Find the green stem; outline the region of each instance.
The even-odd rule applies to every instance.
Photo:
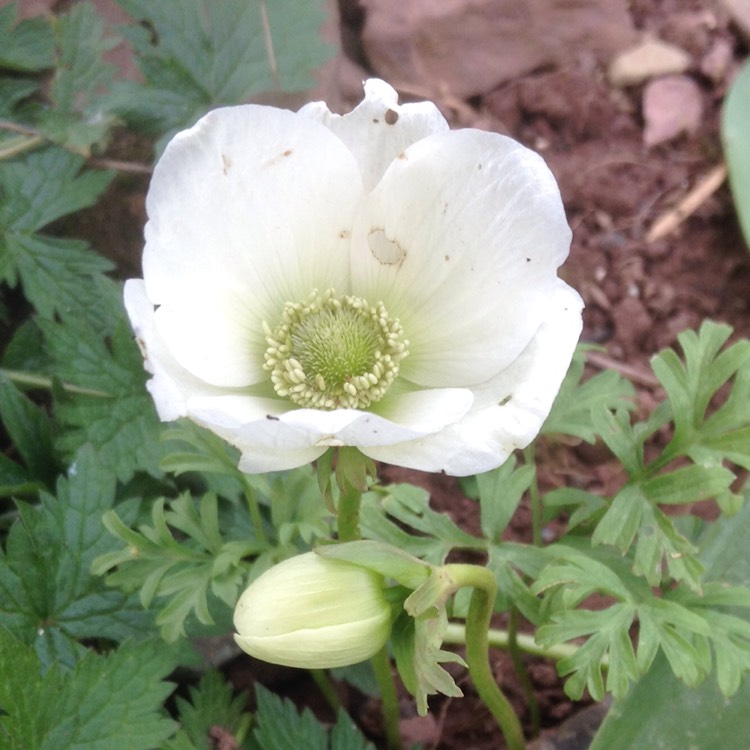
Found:
[[[496,682],[490,666],[488,632],[497,590],[494,576],[490,570],[479,565],[451,564],[446,566],[457,588],[468,586],[473,588],[466,623],[466,660],[472,680],[480,697],[495,718],[503,733],[508,750],[524,750],[525,742],[520,723],[512,707]]]
[[[518,633],[516,639],[519,649],[526,653],[557,661],[562,659],[569,658],[576,654],[579,649],[576,645],[563,643],[548,647],[539,646],[532,635]],[[444,644],[465,645],[467,640],[467,631],[465,625],[458,623],[450,623],[443,637]],[[488,643],[495,648],[507,649],[509,646],[510,634],[506,631],[491,628],[488,632]],[[606,657],[602,661],[602,666],[607,668],[609,663]]]
[[[319,669],[312,669],[308,671],[326,701],[336,714],[342,707],[340,699],[330,678],[325,670]]]
[[[242,477],[244,488],[244,492],[247,502],[256,537],[260,541],[264,543],[268,542],[264,529],[263,520],[256,494],[254,489],[246,476],[242,473]]]
[[[522,657],[518,642],[518,630],[519,612],[516,607],[512,606],[509,613],[508,644],[508,650],[524,694],[529,713],[533,737],[538,736],[540,729],[540,712],[530,676]]]
[[[348,488],[340,493],[337,512],[337,520],[338,538],[339,542],[345,542],[356,541],[361,538],[359,521],[362,493],[352,488]]]
[[[5,369],[0,367],[0,376],[4,376],[14,383],[31,388],[37,388],[51,391],[55,384],[52,378],[47,377],[27,372]],[[60,382],[59,385],[63,390],[69,393],[104,398],[112,398],[113,394],[102,391],[80,387],[70,383]]]
[[[532,534],[532,541],[534,546],[542,546],[543,509],[539,490],[538,477],[536,471],[536,456],[535,443],[532,442],[523,452],[525,463],[535,468],[533,479],[529,489],[531,508]]]
[[[391,668],[391,659],[385,646],[371,660],[375,678],[381,695],[384,725],[388,750],[401,750],[400,720],[397,691]]]

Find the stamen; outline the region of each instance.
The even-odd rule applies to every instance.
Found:
[[[322,294],[315,290],[305,303],[285,303],[279,325],[274,330],[264,321],[263,328],[268,346],[265,355],[265,369],[271,372],[271,380],[278,395],[289,399],[303,407],[330,410],[340,408],[365,408],[383,397],[397,376],[400,362],[407,356],[409,343],[403,336],[403,330],[399,320],[390,317],[382,302],[372,306],[364,299],[352,296],[336,297],[334,290],[330,289]]]

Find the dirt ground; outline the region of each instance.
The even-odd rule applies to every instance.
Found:
[[[603,346],[607,352],[592,359],[592,370],[615,366],[634,380],[644,409],[659,395],[647,361],[658,350],[674,343],[678,333],[708,318],[733,325],[737,335],[750,336],[750,256],[739,231],[729,191],[721,176],[720,107],[728,86],[748,52],[750,0],[593,0],[589,2],[488,0],[338,0],[325,33],[344,50],[321,74],[320,94],[344,111],[361,98],[361,79],[374,74],[392,82],[405,100],[427,98],[437,102],[454,126],[486,128],[507,134],[542,153],[559,181],[574,236],[570,257],[560,274],[581,293],[586,303],[583,340]],[[430,716],[420,720],[404,700],[402,728],[406,746],[419,741],[429,750],[497,749],[504,747],[492,719],[477,700],[467,679],[458,679],[466,698],[434,700]],[[124,275],[138,273],[146,176],[129,176],[118,181],[107,202],[111,208],[107,226],[90,228],[101,248],[103,231]],[[606,488],[619,480],[601,452],[583,446],[552,457],[542,470],[546,481],[560,485],[573,471],[591,486]],[[473,504],[464,499],[455,480],[389,468],[383,477],[422,483],[432,491],[434,504],[471,530],[477,523]],[[582,707],[566,701],[553,666],[537,659],[527,660],[541,709],[543,728],[554,728]],[[377,743],[381,740],[376,703],[351,694],[351,712]],[[524,718],[529,719],[506,654],[496,654],[495,672]],[[292,695],[309,695],[310,687],[274,670],[267,677]],[[511,528],[516,539],[530,541],[529,515],[522,507]],[[693,213],[686,218],[671,213],[698,189]],[[230,673],[242,687],[253,677],[235,663]],[[149,158],[122,142],[116,148],[139,162]],[[658,42],[658,54],[637,53],[642,41]],[[700,190],[707,176],[719,185],[713,192]]]

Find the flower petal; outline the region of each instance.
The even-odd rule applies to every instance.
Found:
[[[265,399],[237,394],[191,399],[188,414],[197,422],[207,427],[240,449],[242,456],[240,467],[244,472],[257,473],[293,468],[315,459],[332,446],[378,446],[407,441],[438,431],[464,417],[471,407],[473,396],[468,389],[434,389],[389,396],[378,414],[350,409],[323,411],[311,409],[288,409],[288,404],[278,399]]]
[[[519,357],[499,375],[475,389],[475,408],[461,420],[435,434],[400,444],[362,448],[362,452],[377,460],[426,471],[443,471],[451,475],[462,476],[488,471],[503,463],[515,449],[526,447],[538,433],[548,415],[571,360],[582,327],[581,312],[583,304],[578,294],[561,281],[553,293],[548,316]]]
[[[215,110],[170,142],[156,167],[147,198],[148,220],[143,265],[149,300],[162,307],[160,327],[166,343],[183,365],[205,380],[221,386],[243,386],[261,381],[264,344],[262,320],[275,326],[285,302],[305,300],[315,287],[349,289],[348,259],[353,211],[363,195],[357,162],[344,144],[323,126],[297,114],[275,108],[249,105]],[[220,331],[224,322],[232,329]]]
[[[155,325],[153,305],[147,297],[144,283],[140,278],[126,281],[124,289],[124,302],[137,341],[143,354],[145,369],[154,376],[148,381],[147,387],[153,398],[160,420],[170,421],[187,415],[187,401],[193,395],[206,396],[217,394],[217,390],[196,378],[179,364],[164,345]]]
[[[399,105],[397,91],[380,79],[369,79],[364,84],[365,98],[352,112],[342,115],[332,114],[324,102],[314,102],[300,109],[299,114],[322,123],[337,135],[347,146],[359,161],[365,189],[369,191],[379,181],[389,164],[410,145],[429,135],[448,130],[448,124],[435,105],[429,102]]]
[[[409,357],[401,364],[401,375],[422,386],[468,386],[484,382],[509,365],[527,345],[548,313],[548,300],[557,282],[556,270],[569,253],[570,234],[556,182],[540,156],[502,135],[474,130],[463,130],[430,136],[408,148],[389,168],[370,196],[355,226],[352,268],[352,292],[371,300],[382,300],[391,315],[399,318],[411,343]]]

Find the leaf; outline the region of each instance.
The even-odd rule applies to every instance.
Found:
[[[482,532],[488,540],[498,540],[513,516],[524,494],[530,487],[535,475],[535,468],[529,465],[517,467],[515,457],[512,457],[496,470],[478,475],[476,477],[480,502]]]
[[[37,112],[37,128],[49,139],[85,156],[89,156],[94,147],[104,149],[110,129],[115,123],[115,117],[110,108],[107,92],[113,84],[116,68],[105,60],[104,55],[120,42],[118,38],[104,35],[104,21],[89,2],[77,2],[68,12],[53,19],[56,39],[56,67],[50,89],[51,106]]]
[[[591,750],[630,750],[634,748],[676,747],[709,750],[719,747],[723,750],[745,750],[750,729],[750,715],[747,710],[750,699],[750,681],[746,677],[732,698],[727,698],[720,690],[714,680],[706,680],[698,689],[692,689],[676,680],[665,658],[657,658],[647,675],[636,685],[625,699],[615,703],[594,739]],[[747,588],[750,584],[750,546],[746,543],[750,532],[750,506],[746,505],[733,519],[720,519],[711,525],[700,540],[702,548],[701,557],[710,579],[721,581],[720,588],[726,589],[727,584],[744,587],[746,605]],[[735,592],[730,599],[743,601]],[[706,594],[710,602],[711,592],[708,588]],[[746,616],[743,621],[750,622],[750,618]]]
[[[32,18],[15,23],[17,12],[17,3],[12,3],[0,9],[0,67],[20,72],[35,72],[53,66],[54,36],[49,20],[41,17]]]
[[[303,747],[307,750],[375,750],[372,746],[353,725],[350,718],[343,712],[339,712],[336,723],[331,731],[330,736],[307,708],[300,714],[290,700],[280,698],[264,688],[258,683],[256,687],[256,696],[258,707],[256,715],[257,726],[253,734],[261,750],[298,750]]]
[[[50,486],[54,479],[57,462],[53,452],[51,424],[45,412],[22,394],[18,390],[7,378],[0,374],[0,418],[15,448],[20,454],[29,472],[29,478]]]
[[[447,514],[434,512],[429,506],[429,494],[421,488],[406,484],[397,484],[387,487],[387,495],[381,496],[373,492],[364,494],[361,513],[361,524],[364,537],[384,542],[400,548],[416,557],[435,564],[442,564],[450,551],[455,548],[483,549],[485,543],[456,526]],[[414,530],[419,534],[410,534],[404,527]]]
[[[46,351],[54,363],[54,372],[57,377],[82,389],[88,389],[90,394],[60,394],[56,400],[55,415],[66,428],[58,440],[58,447],[72,454],[84,443],[95,445],[100,464],[125,483],[137,471],[144,471],[156,477],[161,476],[160,459],[170,448],[159,440],[163,430],[145,386],[146,377],[140,354],[124,317],[121,302],[118,298],[118,316],[104,315],[105,309],[98,309],[104,320],[99,323],[113,330],[108,341],[84,319],[68,319],[60,323],[44,320],[37,321],[44,337]],[[110,293],[114,294],[120,288],[116,285]]]
[[[124,9],[143,24],[121,30],[135,51],[137,61],[147,83],[136,97],[124,95],[119,103],[125,116],[169,137],[177,130],[190,126],[208,110],[221,106],[247,102],[254,94],[271,89],[286,91],[303,90],[313,85],[312,72],[330,56],[329,48],[323,44],[319,31],[325,17],[325,4],[320,0],[311,0],[301,4],[293,0],[275,0],[271,3],[230,0],[214,3],[207,0],[180,0],[167,4],[141,0],[119,0]],[[264,30],[264,12],[267,16],[274,53],[275,72],[270,58]]]
[[[197,686],[189,688],[189,700],[178,696],[176,700],[180,729],[175,737],[163,745],[162,750],[178,750],[183,747],[202,750],[209,750],[209,738],[214,737],[219,730],[240,742],[240,738],[246,735],[252,718],[245,710],[248,696],[244,693],[235,694],[231,685],[225,681],[217,670],[210,670],[202,676]]]
[[[20,282],[27,298],[42,316],[52,319],[55,315],[82,318],[97,326],[104,295],[98,280],[101,275],[112,268],[112,264],[89,250],[84,242],[44,236],[37,231],[59,218],[93,204],[110,182],[115,173],[82,171],[83,159],[53,146],[3,164],[0,174],[0,280],[14,287]]]
[[[596,412],[633,409],[632,400],[635,394],[632,384],[615,371],[611,370],[600,373],[584,381],[582,379],[584,375],[586,346],[582,345],[577,348],[570,367],[549,415],[542,428],[542,434],[556,434],[573,436],[593,444],[598,436],[597,427],[592,415]]]
[[[155,642],[129,643],[106,655],[99,655],[91,649],[71,671],[66,671],[58,664],[51,665],[41,677],[41,663],[32,648],[17,640],[6,630],[0,627],[0,661],[3,665],[3,679],[0,683],[0,735],[8,742],[3,746],[15,750],[143,750],[156,746],[174,732],[175,724],[163,714],[162,704],[173,688],[163,680],[176,666],[174,658],[163,645]]]
[[[111,507],[114,499],[114,480],[99,465],[92,450],[88,448],[81,451],[71,469],[70,478],[58,480],[56,497],[42,493],[40,508],[19,503],[19,518],[12,526],[8,535],[5,555],[0,554],[0,611],[4,625],[17,636],[32,644],[46,665],[59,656],[68,663],[74,663],[79,655],[77,641],[88,638],[104,638],[118,641],[144,634],[151,622],[149,615],[141,611],[136,602],[118,592],[109,590],[88,572],[92,560],[108,548],[109,541],[101,520],[102,514]]]
[[[734,81],[725,99],[721,121],[721,135],[728,168],[729,180],[740,224],[747,244],[750,248],[750,136],[747,129],[747,123],[750,119],[750,63],[745,63],[740,73]]]

